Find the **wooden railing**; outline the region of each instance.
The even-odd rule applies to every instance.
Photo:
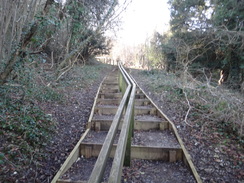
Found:
[[[134,104],[136,88],[136,85],[124,69],[125,68],[121,68],[124,73],[129,80],[132,86],[132,90],[130,94],[130,96],[127,107],[124,117],[124,121],[122,126],[121,131],[118,142],[117,147],[114,158],[108,182],[111,183],[120,183],[121,181],[122,170],[123,164],[126,166],[130,166],[131,154],[131,139],[133,134],[134,118]]]
[[[136,85],[129,76],[124,69],[120,63],[119,66],[119,71],[120,69],[119,78],[119,83],[120,89],[123,94],[123,96],[110,128],[106,137],[103,145],[91,174],[88,183],[100,183],[103,177],[105,170],[106,164],[112,148],[114,142],[115,136],[118,130],[118,127],[122,117],[124,109],[127,109],[124,116],[124,120],[118,143],[113,162],[112,168],[109,179],[109,182],[120,182],[123,163],[124,161],[126,165],[130,165],[131,138],[133,129],[134,117],[134,105],[135,91]]]

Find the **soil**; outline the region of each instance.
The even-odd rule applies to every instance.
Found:
[[[168,183],[195,183],[194,177],[190,174],[188,170],[182,162],[169,163],[161,161],[143,160],[135,159],[131,161],[131,167],[124,167],[123,169],[121,181],[123,183],[163,183],[161,182]],[[62,177],[62,179],[75,181],[84,180],[88,180],[96,161],[94,157],[86,159],[81,157]],[[109,158],[105,170],[104,176],[102,181],[107,181],[109,176],[110,171],[112,166],[112,160],[113,159]]]
[[[194,183],[195,181],[194,177],[189,173],[189,171],[182,162],[168,163],[169,162],[158,161],[146,160],[142,160],[134,159],[136,160],[132,160],[131,167],[125,167],[123,170],[122,183],[163,183]]]
[[[81,180],[86,181],[89,179],[91,173],[96,162],[97,158],[93,157],[89,158],[85,158],[81,157],[77,162],[73,164],[73,166],[60,178],[67,180],[77,181]],[[109,175],[112,165],[112,160],[110,157],[107,162],[106,168],[105,169],[103,181],[108,180]]]
[[[45,147],[43,155],[44,158],[33,161],[30,165],[28,165],[19,172],[14,172],[9,182],[28,183],[28,182],[33,183],[50,183],[52,179],[60,168],[62,164],[68,156],[86,129],[86,125],[89,117],[98,88],[101,82],[107,73],[111,72],[112,67],[103,68],[105,70],[100,70],[99,76],[93,83],[88,85],[83,88],[71,87],[63,87],[62,89],[58,89],[65,97],[65,102],[61,103],[43,103],[39,104],[41,108],[57,122],[56,132],[53,136],[50,143]]]
[[[138,70],[132,70],[132,74],[133,76],[140,86],[153,101],[168,117],[175,125],[182,140],[186,148],[190,154],[193,162],[203,182],[224,183],[244,183],[244,149],[240,142],[233,138],[226,138],[225,134],[218,133],[218,130],[216,126],[206,126],[204,129],[198,126],[191,127],[187,125],[183,121],[188,108],[185,106],[183,101],[173,102],[170,100],[171,96],[161,95],[165,91],[156,92],[147,84],[151,81],[145,81],[144,79]],[[209,124],[206,120],[204,124]]]

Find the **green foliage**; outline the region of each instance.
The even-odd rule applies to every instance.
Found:
[[[31,67],[23,67],[23,63],[20,64],[18,61],[19,65],[17,63],[15,67],[15,71],[17,74],[17,81],[20,86],[23,86],[19,88],[22,90],[23,96],[25,99],[32,100],[36,100],[41,102],[48,101],[62,101],[63,97],[63,95],[53,90],[52,88],[45,85],[42,80],[45,79],[48,79],[43,76],[44,72],[38,71],[39,67],[35,68]],[[30,61],[31,63],[31,60],[27,60]]]
[[[193,68],[198,65],[196,69],[200,69],[203,67],[207,67],[213,70],[220,69],[226,73],[227,83],[234,88],[238,88],[241,82],[243,82],[243,74],[244,76],[243,67],[244,59],[242,58],[243,50],[243,23],[244,19],[243,6],[244,6],[243,1],[239,1],[219,0],[215,1],[199,0],[200,1],[190,0],[181,1],[179,0],[169,0],[168,2],[171,7],[171,21],[170,21],[172,36],[169,37],[168,41],[161,41],[163,55],[166,60],[171,62],[173,67],[170,67],[174,70]],[[172,57],[176,62],[169,61]]]
[[[201,22],[207,20],[206,14],[205,14],[208,8],[206,5],[204,0],[188,0],[184,1],[178,0],[169,0],[168,3],[170,4],[171,8],[171,15],[172,19],[170,21],[171,29],[173,32],[177,32],[181,31],[184,32],[198,28],[199,28]]]
[[[146,58],[149,69],[163,69],[167,71],[167,72],[174,69],[175,67],[176,51],[173,41],[172,43],[171,35],[165,34],[166,35],[161,35],[157,32],[155,32],[151,40],[150,39],[150,44],[146,46]]]
[[[243,11],[244,3],[243,1],[223,0],[217,0],[213,2],[213,4],[215,7],[215,11],[214,11],[212,19],[215,26],[226,26],[228,29],[233,30],[237,28],[241,28],[243,30],[242,24],[244,19],[244,15]]]
[[[215,109],[218,111],[222,111],[227,110],[225,109],[229,106],[228,105],[226,101],[218,101],[220,102],[216,105]]]
[[[95,56],[101,54],[108,54],[109,50],[111,49],[110,42],[106,41],[106,38],[102,32],[101,33],[97,33],[94,28],[94,27],[98,26],[105,11],[100,11],[101,7],[107,8],[107,3],[109,2],[102,2],[104,3],[98,2],[88,2],[70,1],[68,5],[67,6],[68,11],[66,12],[69,14],[71,23],[71,28],[70,32],[71,38],[70,45],[71,49],[75,49],[86,40],[90,37],[92,37],[91,41],[89,41],[89,43],[86,47],[81,50],[80,54],[81,54],[83,58],[81,59],[87,59],[92,56]],[[93,9],[92,13],[91,9]]]
[[[49,10],[48,14],[45,16],[44,16],[39,13],[35,16],[35,19],[39,22],[38,26],[38,30],[36,34],[31,38],[31,45],[32,49],[43,49],[43,48],[47,43],[51,41],[52,36],[56,33],[57,30],[61,28],[62,21],[61,23],[61,21],[57,15],[57,7],[56,9],[55,5],[52,5]]]
[[[38,107],[35,104],[22,101],[23,100],[18,100],[18,93],[14,93],[17,91],[13,90],[11,86],[2,86],[0,90],[3,95],[0,99],[0,135],[9,143],[3,144],[3,152],[1,152],[0,162],[4,163],[2,157],[6,154],[14,160],[24,161],[28,161],[28,159],[34,151],[38,156],[38,152],[35,152],[37,148],[38,149],[43,147],[48,141],[55,128],[55,124],[52,120],[49,115],[47,115]]]
[[[8,157],[9,161],[18,161],[15,164],[27,163],[32,157],[34,153],[36,157],[41,156],[42,148],[48,143],[50,136],[55,132],[55,123],[52,119],[50,114],[48,115],[44,113],[42,109],[37,106],[41,102],[59,102],[63,100],[62,94],[58,93],[51,88],[46,86],[44,82],[46,78],[43,76],[45,75],[38,65],[34,66],[32,62],[38,58],[27,57],[27,58],[16,63],[14,67],[15,79],[7,84],[0,87],[0,91],[1,95],[0,100],[0,135],[3,139],[5,143],[3,143],[1,153],[4,153]],[[0,163],[4,163],[4,159],[0,159]]]

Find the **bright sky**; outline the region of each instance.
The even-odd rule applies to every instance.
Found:
[[[145,42],[146,38],[151,36],[155,30],[161,33],[162,33],[168,30],[170,16],[169,7],[167,3],[167,0],[132,0],[132,2],[124,13],[123,19],[123,23],[121,27],[122,29],[118,35],[118,41],[123,43],[126,44],[132,45]]]

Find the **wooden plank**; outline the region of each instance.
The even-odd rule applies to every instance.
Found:
[[[104,105],[119,105],[120,103],[120,99],[99,99],[98,98],[97,103]]]
[[[96,107],[95,108],[95,113],[98,113],[100,115],[112,115],[116,114],[116,113],[118,109],[118,107],[116,106],[98,106]]]
[[[160,125],[160,122],[143,121],[141,121],[135,120],[134,127],[135,130],[155,130],[159,129]]]
[[[119,89],[103,88],[102,88],[100,92],[101,93],[118,93],[119,91]]]
[[[135,109],[135,115],[154,115],[156,110],[155,108],[149,107],[140,107],[136,106]]]
[[[85,157],[85,153],[87,152],[85,152],[86,146],[92,147],[91,148],[91,157],[98,157],[103,145],[104,144],[93,144],[81,143],[81,152],[80,150],[81,155],[84,155]],[[112,148],[111,149],[111,153],[110,151],[109,157],[113,158],[114,156],[117,145],[113,144]]]
[[[131,158],[131,144],[132,138],[134,135],[133,130],[134,132],[134,107],[135,91],[135,87],[136,89],[135,85],[131,93],[131,95],[125,116],[125,117],[119,140],[118,145],[118,153],[124,148],[125,148],[125,154],[118,155],[121,159],[122,157],[121,162],[124,158],[124,166],[130,166]],[[127,116],[128,114],[128,119],[126,118]],[[120,168],[122,169],[122,164]],[[123,144],[124,147],[122,147]]]
[[[165,130],[169,128],[169,123],[167,122],[161,122],[160,125],[160,130]]]
[[[169,152],[171,151],[175,151],[176,153],[176,161],[181,161],[182,159],[182,153],[183,153],[181,148],[176,148],[156,147],[138,146],[133,145],[132,147],[132,151],[131,158],[138,159],[156,160],[169,161]]]
[[[95,122],[95,131],[101,131],[101,123],[99,122]]]
[[[95,131],[108,131],[112,123],[112,120],[106,120],[108,121],[102,120],[96,120],[94,121],[95,125]],[[119,125],[118,130],[121,130],[122,124],[122,122],[120,122]]]
[[[87,183],[87,181],[83,181],[81,180],[77,181],[67,180],[62,179],[58,179],[56,183]],[[104,183],[106,182],[101,182]]]
[[[131,158],[134,159],[141,159],[154,160],[158,160],[169,161],[169,151],[176,151],[176,159],[177,161],[181,161],[183,156],[183,152],[181,148],[161,147],[156,147],[150,146],[152,147],[136,145],[132,145],[131,148]],[[86,145],[91,147],[91,153],[92,157],[97,157],[99,154],[101,150],[103,144],[95,144],[81,143],[81,155],[85,155],[85,147]],[[113,144],[109,157],[113,158],[115,153],[116,147],[117,149],[117,144]]]
[[[136,99],[135,102],[135,106],[146,106],[150,104],[150,101],[147,99]]]
[[[163,130],[168,129],[168,127],[169,123],[166,121],[153,121],[147,120],[149,121],[141,120],[135,120],[134,123],[134,129],[137,130],[160,130],[158,129]],[[96,119],[98,118],[94,119],[93,118],[92,123],[96,124],[94,126],[94,130],[97,131],[108,131],[112,123],[112,119],[106,119],[108,120],[102,119]],[[119,125],[118,129],[121,130],[122,124],[122,120]],[[97,128],[96,126],[97,124]]]
[[[122,93],[99,93],[99,98],[104,99],[113,98],[118,99],[122,98]]]
[[[84,154],[85,158],[89,158],[92,157],[92,146],[87,145],[86,147],[85,145],[85,150],[84,148],[85,152]]]
[[[109,81],[105,80],[105,83],[104,81],[103,85],[108,86],[113,85],[117,85],[118,83],[118,81],[114,81],[114,80]]]
[[[169,153],[169,162],[176,162],[177,160],[177,154],[175,150],[170,150]]]

